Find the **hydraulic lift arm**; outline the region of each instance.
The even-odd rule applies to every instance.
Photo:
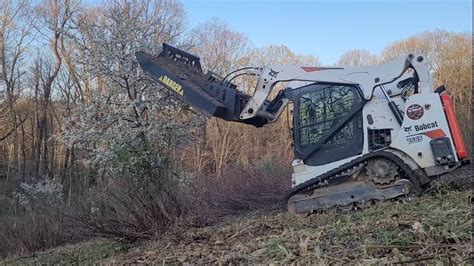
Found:
[[[420,93],[431,92],[433,84],[430,77],[428,64],[423,55],[408,54],[407,56],[401,56],[394,60],[381,65],[349,68],[319,67],[308,67],[284,65],[271,65],[264,67],[247,67],[232,72],[223,78],[210,71],[206,74],[203,73],[198,57],[164,43],[162,52],[156,58],[144,52],[136,52],[137,60],[141,66],[151,77],[195,107],[200,109],[209,115],[219,117],[225,120],[251,124],[258,127],[275,121],[279,116],[289,100],[285,95],[285,90],[281,91],[272,100],[268,99],[276,84],[282,82],[299,81],[312,83],[319,82],[324,82],[348,84],[357,84],[362,89],[363,97],[367,100],[371,99],[376,87],[380,87],[390,104],[390,95],[384,89],[383,85],[392,83],[401,77],[410,68],[414,70],[414,75],[418,80],[418,88]],[[237,86],[231,82],[234,78],[244,74],[258,76],[258,81],[253,96],[237,90]],[[394,113],[399,111],[393,105],[391,108]]]

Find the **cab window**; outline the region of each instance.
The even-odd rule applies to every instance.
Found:
[[[329,86],[310,92],[302,94],[298,101],[298,122],[297,126],[299,129],[299,145],[302,149],[306,149],[318,143],[325,134],[353,109],[357,101],[358,97],[357,93],[353,87],[345,86],[333,86]],[[344,143],[350,141],[353,137],[353,123],[348,123],[330,140],[324,144],[325,146]]]

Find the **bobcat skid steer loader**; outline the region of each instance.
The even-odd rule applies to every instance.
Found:
[[[358,207],[378,201],[422,193],[424,186],[434,178],[451,171],[469,162],[460,127],[456,117],[452,100],[443,86],[434,90],[428,62],[424,55],[411,53],[381,65],[345,68],[331,67],[315,67],[284,65],[270,65],[262,67],[248,67],[235,70],[223,78],[211,72],[204,74],[198,57],[164,43],[162,52],[156,57],[143,52],[136,52],[137,60],[144,71],[152,78],[173,92],[184,101],[211,116],[260,127],[276,121],[289,102],[293,102],[293,123],[294,153],[292,181],[292,188],[286,198],[288,211],[295,213],[303,213],[340,206]],[[252,75],[259,79],[252,95],[248,95],[231,81],[242,75]],[[287,87],[270,95],[276,84],[287,81]]]

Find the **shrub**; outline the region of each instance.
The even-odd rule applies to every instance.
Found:
[[[208,205],[211,208],[222,213],[237,213],[235,212],[281,208],[284,198],[291,187],[291,168],[285,163],[266,158],[251,165],[245,168],[240,168],[237,166],[225,168],[223,176],[219,178],[213,177],[203,178],[197,181],[198,188],[201,192],[201,197]]]
[[[95,236],[111,237],[126,241],[134,241],[138,239],[147,239],[151,238],[155,235],[161,233],[177,222],[186,210],[183,203],[180,198],[179,190],[169,186],[165,186],[158,180],[150,180],[143,184],[138,185],[130,179],[117,179],[104,190],[94,189],[85,196],[83,201],[77,202],[77,209],[80,210],[74,218],[80,225],[86,231]]]
[[[21,182],[19,191],[14,194],[15,201],[11,213],[0,217],[0,240],[0,257],[4,257],[11,254],[20,254],[31,253],[64,244],[78,241],[84,239],[80,233],[76,230],[76,226],[73,221],[68,219],[66,213],[72,210],[63,204],[62,186],[53,179],[48,178],[31,184]]]
[[[118,238],[122,240],[131,241],[144,238],[150,238],[175,224],[186,211],[186,206],[180,184],[180,177],[177,170],[169,156],[169,153],[155,147],[148,141],[140,141],[138,142],[130,142],[114,149],[108,161],[111,166],[104,173],[103,182],[92,188],[82,196],[83,199],[76,202],[76,209],[81,210],[73,218],[84,229],[92,235]]]
[[[41,207],[49,206],[59,204],[63,201],[63,192],[62,194],[63,186],[54,179],[50,178],[47,178],[32,184],[24,183],[24,182],[20,184],[21,191],[14,194],[18,200],[20,205],[25,208],[30,210],[36,206]]]
[[[8,255],[17,254],[27,254],[68,243],[72,243],[85,239],[76,230],[76,226],[58,211],[54,210],[38,210],[7,217],[1,217],[0,222],[2,225],[0,228],[0,257],[4,257]]]

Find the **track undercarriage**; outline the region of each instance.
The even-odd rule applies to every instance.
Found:
[[[402,197],[417,196],[420,192],[420,176],[407,164],[402,160],[393,154],[386,152],[381,152],[364,156],[346,164],[323,175],[314,178],[294,188],[287,197],[287,208],[289,212],[296,213],[305,213],[333,208],[342,208],[346,209],[359,208],[363,208],[370,205],[375,202]]]

